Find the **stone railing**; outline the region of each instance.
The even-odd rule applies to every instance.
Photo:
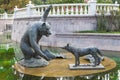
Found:
[[[50,13],[51,16],[63,16],[68,15],[66,16],[73,15],[80,15],[84,14],[87,15],[88,13],[88,4],[53,4],[53,7]],[[38,15],[42,15],[44,11],[44,9],[48,7],[48,5],[43,5],[39,6],[36,6],[32,8],[33,14]]]
[[[0,14],[0,19],[13,19],[14,17],[14,15],[12,14],[2,13],[4,14]]]
[[[93,0],[89,1],[88,3],[84,3],[70,4],[55,4],[51,5],[53,6],[53,8],[50,13],[49,15],[52,16],[59,16],[57,17],[62,16],[88,16],[92,15],[93,16],[97,14],[100,14],[104,12],[106,14],[110,14],[110,11],[113,10],[119,10],[119,4],[115,3],[116,4],[97,4],[97,2]],[[18,9],[17,6],[15,7],[14,12],[14,17],[17,18],[32,17],[40,16],[42,15],[44,11],[49,5],[43,5],[35,6],[29,2],[30,3],[26,5],[27,7]]]
[[[103,13],[106,14],[110,14],[110,11],[115,10],[119,10],[119,4],[115,3],[116,4],[97,4],[96,9],[96,13],[99,14]]]

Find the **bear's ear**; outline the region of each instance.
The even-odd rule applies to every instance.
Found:
[[[69,43],[68,42],[67,47],[69,47]]]
[[[46,25],[46,23],[42,23],[42,27]]]

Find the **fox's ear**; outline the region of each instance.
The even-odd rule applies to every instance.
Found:
[[[69,46],[69,43],[66,45]]]

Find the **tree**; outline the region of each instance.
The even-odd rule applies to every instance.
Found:
[[[0,7],[1,9],[6,11],[8,13],[13,13],[14,7],[17,6],[20,8],[23,7],[27,6],[25,5],[30,1],[28,0],[0,0]],[[1,11],[0,13],[2,13]]]
[[[85,0],[32,0],[33,3],[37,5],[38,5],[47,3],[46,4],[55,4],[68,3],[83,3],[84,1]],[[43,2],[45,1],[45,3]]]
[[[112,0],[113,3],[115,3],[115,1],[119,2],[117,3],[120,4],[120,0],[116,0]]]
[[[2,8],[0,8],[0,13],[4,13],[6,11]]]

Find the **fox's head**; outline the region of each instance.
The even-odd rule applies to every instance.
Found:
[[[62,49],[66,49],[65,50],[69,48],[69,44],[65,45],[67,46],[62,47]]]
[[[65,46],[61,48],[64,49],[70,52],[73,52],[74,48],[73,50],[73,47],[72,47],[68,44]]]

